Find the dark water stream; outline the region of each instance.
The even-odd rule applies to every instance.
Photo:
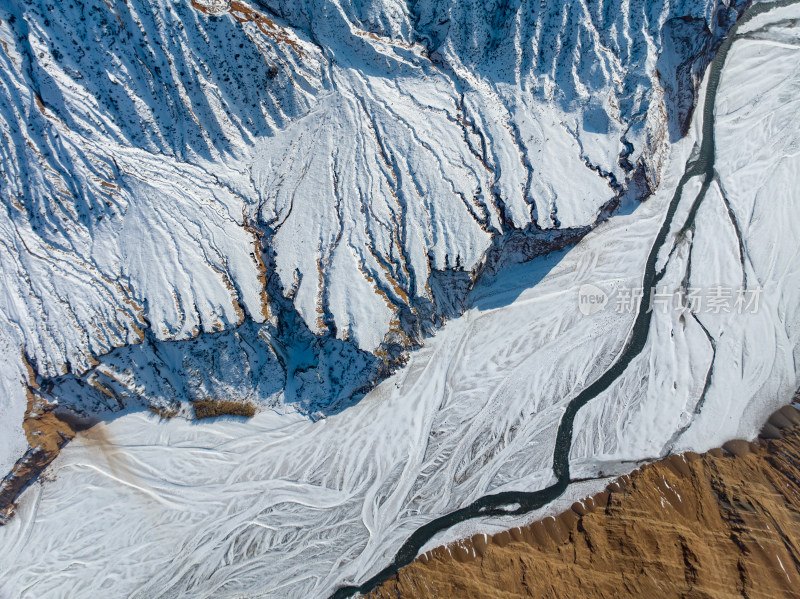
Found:
[[[359,586],[340,587],[330,599],[343,599],[358,593],[367,593],[392,576],[415,559],[421,548],[436,534],[466,520],[477,517],[509,515],[521,515],[546,506],[565,491],[570,481],[569,457],[575,416],[581,408],[611,386],[645,347],[653,313],[648,311],[649,294],[645,293],[641,300],[628,340],[616,361],[597,379],[570,401],[561,419],[556,438],[553,460],[553,471],[558,481],[544,489],[532,492],[514,491],[486,495],[467,506],[435,519],[415,531],[399,549],[390,565]],[[714,108],[722,70],[739,27],[753,18],[772,9],[798,3],[800,0],[755,3],[747,9],[731,29],[720,46],[711,64],[706,91],[704,98],[702,136],[699,153],[687,165],[667,209],[665,217],[648,255],[641,287],[646,290],[656,286],[663,277],[665,269],[658,271],[656,265],[659,252],[667,242],[675,214],[680,203],[685,185],[692,177],[703,176],[703,184],[693,203],[681,232],[689,228],[714,178],[715,150],[714,127]]]

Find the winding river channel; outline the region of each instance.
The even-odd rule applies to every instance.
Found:
[[[421,549],[434,535],[459,523],[476,517],[522,515],[543,507],[559,497],[567,488],[570,482],[569,454],[572,442],[574,420],[579,410],[613,384],[645,347],[653,313],[647,310],[648,294],[643,294],[626,344],[614,363],[597,379],[572,399],[561,418],[556,438],[552,468],[557,480],[552,486],[533,492],[511,491],[483,496],[469,505],[433,520],[415,531],[399,549],[390,565],[359,586],[340,587],[330,599],[343,599],[358,593],[367,593],[392,576],[415,559]],[[641,287],[646,290],[657,286],[663,277],[666,268],[657,270],[657,259],[668,238],[686,184],[694,177],[703,177],[702,185],[680,230],[682,232],[691,227],[695,216],[715,176],[715,103],[721,75],[729,50],[736,39],[738,28],[757,16],[777,8],[797,4],[800,0],[781,0],[754,4],[747,8],[725,37],[711,63],[704,99],[702,133],[699,151],[688,163],[667,208],[666,215],[651,247],[645,266]]]

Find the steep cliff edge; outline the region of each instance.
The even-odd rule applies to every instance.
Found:
[[[757,442],[734,441],[702,455],[688,453],[648,465],[610,485],[606,491],[575,504],[567,513],[489,537],[481,535],[427,552],[369,595],[377,599],[423,597],[611,597],[615,596],[664,597],[800,597],[800,416],[795,408],[786,407],[774,414]]]

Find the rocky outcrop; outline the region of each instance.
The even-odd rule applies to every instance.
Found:
[[[648,597],[800,597],[800,416],[794,407],[785,407],[772,416],[756,442],[734,441],[700,456],[690,452],[647,465],[609,485],[605,491],[574,504],[569,512],[489,537],[482,535],[425,553],[369,595],[376,599],[424,597]]]

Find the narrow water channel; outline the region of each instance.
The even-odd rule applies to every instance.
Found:
[[[435,519],[415,531],[399,549],[390,565],[359,586],[340,587],[330,599],[343,599],[358,593],[368,593],[414,560],[422,547],[436,534],[466,520],[477,517],[509,515],[521,515],[545,506],[565,492],[570,480],[569,458],[575,416],[581,408],[611,386],[645,347],[653,313],[647,310],[648,294],[643,295],[627,342],[615,362],[597,379],[570,401],[561,419],[556,438],[553,460],[553,470],[558,480],[548,488],[533,492],[511,491],[483,496],[470,505]],[[657,271],[656,265],[659,252],[666,242],[686,184],[692,177],[703,176],[703,182],[681,230],[689,228],[714,178],[715,154],[715,128],[714,117],[716,98],[722,70],[728,53],[736,38],[739,27],[759,15],[774,9],[798,3],[800,0],[780,0],[773,2],[761,2],[751,5],[742,15],[730,30],[720,46],[711,64],[704,98],[702,135],[699,153],[687,165],[667,209],[665,217],[648,255],[642,281],[642,288],[647,290],[658,285],[666,270]]]

